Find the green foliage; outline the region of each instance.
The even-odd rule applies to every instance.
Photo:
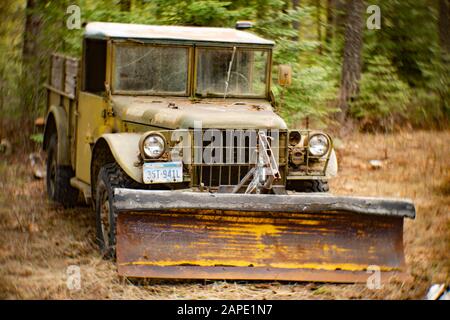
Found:
[[[233,24],[238,13],[229,9],[231,2],[227,2],[214,0],[188,1],[183,1],[171,0],[167,1],[157,0],[153,2],[156,6],[156,15],[159,21],[165,24],[176,24],[198,26],[229,26]]]
[[[439,46],[437,24],[437,10],[432,4],[426,1],[408,0],[386,0],[379,3],[382,14],[382,24],[381,29],[371,32],[374,40],[370,45],[366,39],[365,44],[371,46],[370,55],[383,55],[387,57],[391,60],[393,65],[397,70],[400,78],[412,86],[423,86],[428,80],[426,76],[423,72],[422,66],[429,63],[431,60],[439,58],[438,50],[436,50]]]
[[[450,102],[449,89],[450,59],[443,57],[439,42],[437,2],[430,2],[407,0],[387,0],[380,3],[382,15],[382,25],[380,30],[367,31],[364,40],[364,61],[373,65],[373,56],[385,56],[391,64],[390,73],[402,82],[400,90],[405,90],[402,98],[402,92],[398,92],[401,106],[387,104],[380,110],[385,118],[382,122],[386,122],[386,117],[395,118],[419,127],[430,127],[447,123],[450,118]],[[359,119],[371,119],[379,124],[381,119],[375,115],[371,108],[371,104],[361,102],[369,98],[361,96],[358,103],[354,114]],[[370,89],[366,79],[360,94],[364,95],[371,91],[376,92],[378,84],[382,89],[387,83],[385,79],[376,77],[371,80],[374,88]],[[384,97],[380,97],[371,95],[372,99],[380,99],[378,105],[384,103]],[[390,107],[394,108],[389,112],[385,109]],[[406,104],[404,98],[410,98]],[[393,92],[397,89],[392,85]],[[394,78],[394,83],[399,84]]]
[[[358,98],[351,103],[351,113],[357,119],[361,120],[365,127],[386,127],[389,123],[393,116],[400,115],[405,111],[410,98],[410,90],[407,84],[400,80],[395,69],[387,58],[382,56],[374,56],[368,62],[367,70],[362,75],[360,83],[360,92]]]
[[[34,134],[30,136],[30,139],[35,142],[39,144],[42,144],[44,139],[44,135],[41,133],[37,133],[39,134]]]
[[[450,55],[443,52],[439,59],[435,57],[439,56],[437,52],[431,60],[427,63],[420,63],[419,66],[426,81],[422,86],[414,88],[415,94],[413,98],[413,102],[409,107],[410,119],[413,125],[420,127],[429,127],[436,126],[440,127],[448,125],[450,117]]]
[[[20,91],[19,78],[21,71],[22,64],[21,49],[22,43],[21,39],[23,28],[17,21],[21,21],[22,9],[19,3],[11,1],[0,1],[0,16],[3,17],[0,30],[0,120],[5,114],[14,118],[18,116],[19,111]]]
[[[293,21],[306,21],[312,17],[313,11],[311,7],[303,7],[296,10],[279,11],[258,22],[255,29],[261,34],[276,41],[276,45],[274,53],[274,62],[273,79],[277,77],[277,65],[284,64],[290,64],[293,70],[292,79],[292,85],[287,88],[283,88],[275,84],[273,89],[281,114],[290,126],[303,126],[302,120],[307,117],[321,124],[331,114],[337,110],[331,103],[337,95],[337,65],[332,57],[321,56],[317,53],[320,42],[311,40],[297,40],[298,32],[291,27]]]
[[[290,126],[303,126],[302,120],[308,117],[318,123],[322,123],[330,113],[337,111],[331,104],[337,93],[336,84],[336,80],[331,76],[333,72],[332,68],[328,66],[318,66],[302,67],[298,65],[294,65],[293,72],[295,75],[292,80],[292,85],[285,89],[278,86],[274,88],[275,93],[281,106],[281,113]]]
[[[421,65],[421,69],[429,81],[422,86],[414,89],[414,94],[407,110],[408,118],[415,127],[428,128],[433,127],[442,128],[449,125],[450,119],[450,55],[443,55],[441,60],[435,60],[429,64]]]

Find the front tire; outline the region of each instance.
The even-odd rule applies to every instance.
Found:
[[[79,192],[78,190],[70,185],[70,180],[74,175],[73,169],[69,166],[63,166],[58,164],[57,158],[58,150],[56,134],[53,134],[50,138],[47,150],[47,160],[46,167],[47,171],[46,178],[47,193],[50,200],[60,203],[65,207],[72,207],[76,205],[78,200]]]
[[[139,184],[128,177],[124,171],[115,163],[110,163],[101,167],[98,176],[96,187],[95,209],[96,215],[96,227],[97,241],[101,254],[106,258],[111,259],[115,258],[116,230],[116,225],[117,213],[113,211],[114,189],[117,188],[136,188]]]

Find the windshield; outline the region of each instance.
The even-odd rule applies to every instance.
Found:
[[[268,56],[267,51],[236,48],[216,49],[217,48],[198,49],[196,94],[204,97],[211,96],[220,96],[224,97],[235,96],[264,97],[266,90]]]
[[[168,94],[183,95],[187,94],[188,72],[188,48],[184,47],[168,47],[149,45],[141,45],[119,44],[115,46],[115,60],[114,79],[113,83],[115,92],[135,92],[145,94]]]

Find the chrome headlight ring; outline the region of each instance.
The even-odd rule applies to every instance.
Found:
[[[141,154],[144,159],[151,159],[151,160],[160,158],[164,155],[166,148],[167,143],[165,137],[159,132],[152,131],[147,133],[146,133],[141,137],[140,142],[140,150]]]
[[[308,142],[308,150],[311,155],[317,157],[321,157],[325,155],[326,155],[330,148],[330,140],[328,136],[324,134],[320,133],[317,133],[310,136]]]

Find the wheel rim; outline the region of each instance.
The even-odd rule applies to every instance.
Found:
[[[110,211],[109,198],[107,192],[104,192],[103,195],[101,203],[100,214],[100,219],[103,238],[105,248],[109,248],[110,244],[110,233],[109,235],[110,227]]]

